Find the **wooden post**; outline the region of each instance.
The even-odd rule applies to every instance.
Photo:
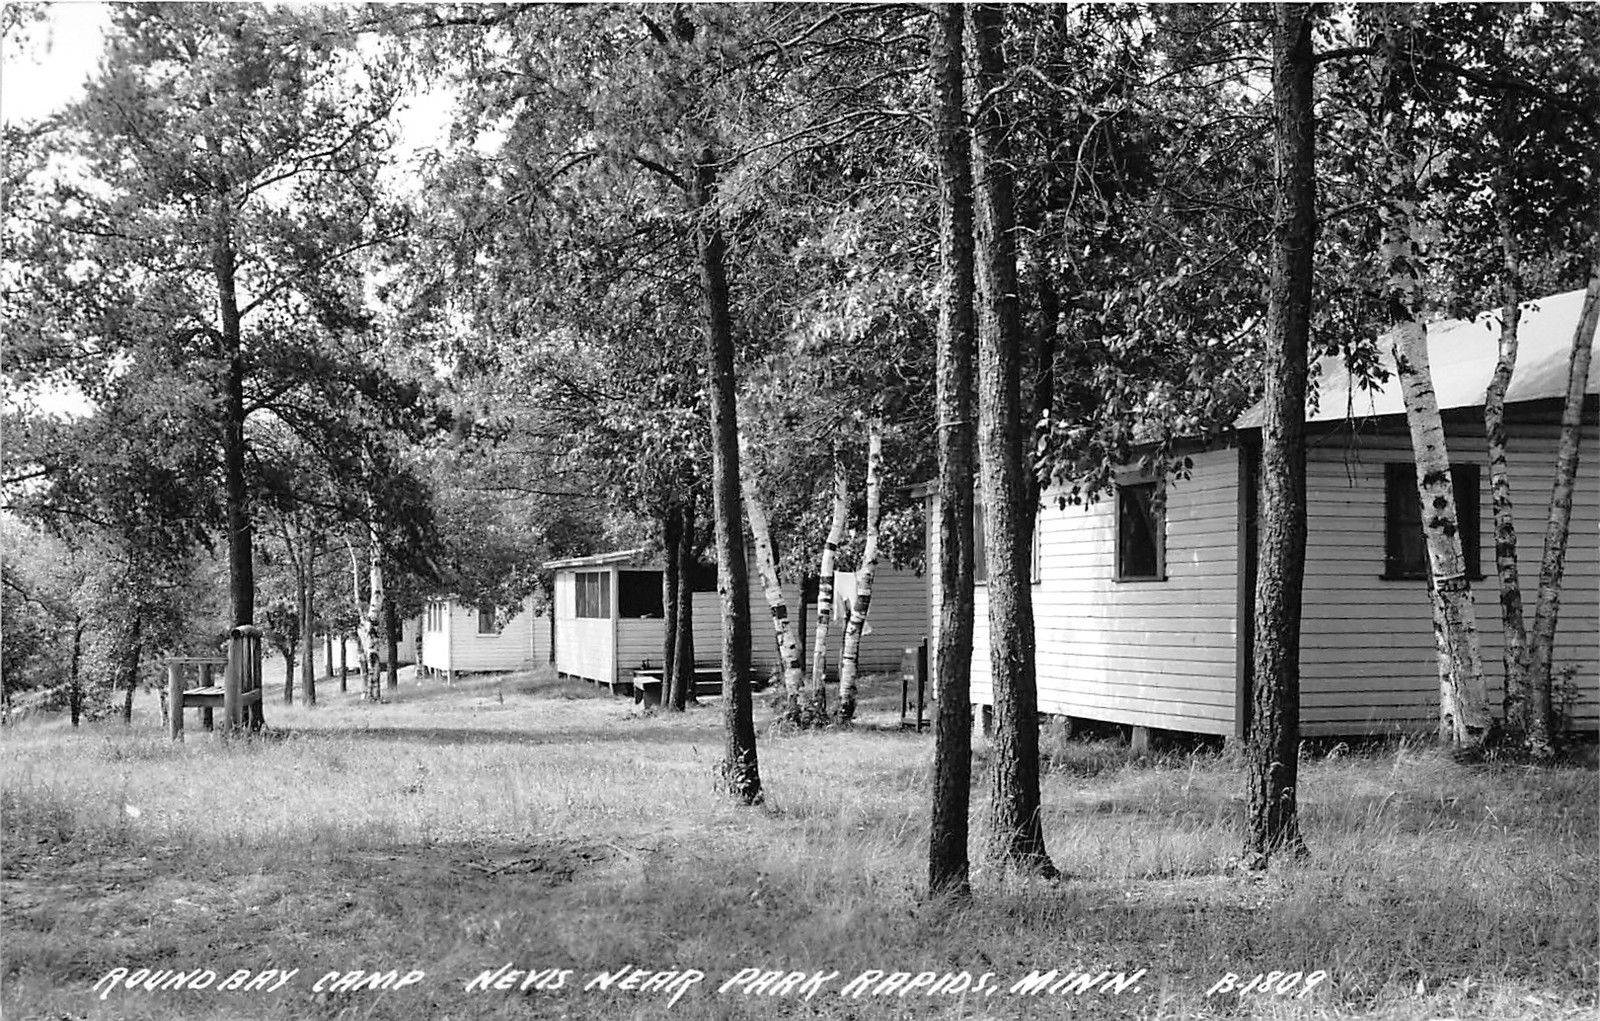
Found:
[[[1130,749],[1131,753],[1138,756],[1149,755],[1151,748],[1151,735],[1149,727],[1139,726],[1133,726],[1131,730]]]
[[[183,691],[181,675],[181,666],[176,662],[169,662],[167,667],[168,679],[169,723],[169,735],[172,741],[182,740],[183,720]]]
[[[223,732],[230,735],[242,725],[242,720],[240,699],[241,683],[241,674],[243,670],[243,641],[236,628],[229,642],[229,655],[224,674],[224,713]]]
[[[206,662],[199,665],[199,687],[209,687],[213,685],[213,663]],[[201,707],[201,721],[204,730],[211,732],[214,728],[214,709],[209,706]]]

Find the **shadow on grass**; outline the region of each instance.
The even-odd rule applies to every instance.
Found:
[[[322,730],[305,730],[297,733],[309,737],[325,737],[334,736],[356,740],[437,745],[483,745],[492,744],[559,745],[592,743],[705,744],[705,733],[660,725],[630,726],[620,723],[614,727],[578,729],[558,731],[500,728],[432,727],[359,727]]]

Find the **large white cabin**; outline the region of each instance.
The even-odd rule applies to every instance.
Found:
[[[1254,477],[1260,449],[1260,414],[1253,408],[1224,442],[1196,452],[1187,477],[1158,479],[1130,471],[1093,505],[1061,507],[1058,492],[1048,492],[1038,518],[1034,603],[1039,709],[1043,713],[1185,732],[1242,736],[1248,718],[1254,585]],[[1319,393],[1308,420],[1308,531],[1301,645],[1301,723],[1306,735],[1352,735],[1429,730],[1438,724],[1438,681],[1411,448],[1396,382],[1373,392],[1352,384],[1341,363],[1328,359],[1315,377]],[[1482,402],[1497,354],[1497,326],[1481,317],[1429,327],[1430,360],[1443,415],[1473,581],[1482,656],[1493,708],[1501,703],[1503,633],[1500,624]],[[1519,365],[1507,398],[1508,464],[1519,543],[1520,576],[1530,627],[1552,483],[1568,355],[1583,296],[1574,292],[1540,300],[1522,318]],[[1576,669],[1568,726],[1593,730],[1600,721],[1600,407],[1600,360],[1591,367],[1556,641],[1556,670]],[[986,592],[977,586],[972,676],[974,704],[991,704]],[[928,563],[938,564],[937,500],[929,498]],[[930,570],[929,634],[938,632],[938,574]]]

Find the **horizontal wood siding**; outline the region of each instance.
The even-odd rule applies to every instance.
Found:
[[[876,571],[869,617],[860,647],[860,669],[866,672],[898,671],[905,647],[920,644],[928,633],[929,615],[928,577],[908,570],[881,565]],[[830,652],[830,662],[836,663],[842,648],[842,628],[835,628],[834,633],[838,640]],[[843,622],[842,598],[835,609],[837,622]],[[814,628],[815,610],[813,605],[809,618]]]
[[[1033,588],[1040,711],[1187,732],[1231,734],[1235,710],[1235,618],[1237,554],[1237,451],[1225,449],[1196,454],[1190,478],[1167,481],[1165,518],[1165,581],[1115,583],[1115,500],[1110,494],[1093,505],[1060,507],[1051,491],[1039,516],[1040,579]],[[987,632],[987,601],[980,603],[980,623]],[[987,675],[987,643],[974,649],[978,649]]]
[[[780,659],[773,620],[761,578],[752,554],[748,572],[748,592],[751,635],[751,671],[770,678],[781,678]],[[799,619],[799,585],[782,578],[781,585],[790,627],[797,627]],[[717,640],[720,644],[720,611],[719,607],[719,636]]]
[[[642,666],[657,669],[661,669],[665,637],[664,620],[657,619],[623,619],[616,622],[616,680],[631,682],[634,671]]]
[[[1422,580],[1384,580],[1384,463],[1409,461],[1412,452],[1405,435],[1364,436],[1351,447],[1335,437],[1312,449],[1308,471],[1309,534],[1302,648],[1302,719],[1305,732],[1312,735],[1433,729],[1438,717],[1438,685],[1430,602]],[[1574,501],[1557,637],[1556,664],[1578,666],[1582,700],[1575,708],[1574,723],[1585,730],[1596,727],[1600,671],[1600,473],[1596,467],[1600,436],[1592,425],[1585,429]],[[1519,541],[1519,565],[1528,623],[1531,628],[1558,432],[1555,427],[1519,424],[1510,428],[1508,462]],[[1486,449],[1481,428],[1456,427],[1446,437],[1452,462],[1481,465],[1481,580],[1473,582],[1478,628],[1492,707],[1498,717],[1503,683],[1503,635],[1500,624]]]
[[[418,641],[422,623],[419,618],[402,619],[401,626],[401,635],[397,648],[397,660],[400,665],[410,665],[417,662]]]
[[[533,627],[532,598],[524,602],[524,609],[509,620],[498,633],[478,634],[479,613],[476,607],[450,602],[449,624],[451,633],[450,648],[450,669],[459,672],[508,671],[526,669],[532,665],[532,637]]]
[[[543,666],[551,663],[552,607],[547,604],[538,614],[532,618],[531,657],[534,666]]]
[[[1115,501],[1109,497],[1089,506],[1058,507],[1055,492],[1047,493],[1039,515],[1040,579],[1033,587],[1039,704],[1041,712],[1190,732],[1229,734],[1235,713],[1235,641],[1237,452],[1231,449],[1196,454],[1191,478],[1168,482],[1166,514],[1166,582],[1115,583]],[[992,704],[987,588],[976,586],[971,701]],[[939,586],[938,500],[929,499],[927,605],[931,671],[936,668]]]
[[[555,578],[554,619],[557,672],[596,681],[606,681],[614,676],[612,620],[600,618],[576,618],[575,574],[572,570],[562,569],[557,572]]]

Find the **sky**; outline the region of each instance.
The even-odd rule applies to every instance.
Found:
[[[97,71],[110,12],[107,4],[88,2],[59,2],[48,5],[44,21],[29,24],[25,32],[6,37],[0,47],[0,123],[25,123],[50,115],[82,96],[84,83]],[[397,116],[399,132],[392,171],[384,175],[387,184],[403,193],[419,187],[416,175],[405,167],[422,147],[442,146],[447,136],[453,97],[446,91],[437,91],[410,98]],[[88,413],[92,407],[82,395],[55,387],[32,393],[31,399],[42,412],[73,416]],[[15,407],[19,395],[9,391],[0,398],[0,406]]]
[[[46,22],[31,27],[21,44],[8,36],[0,53],[0,121],[11,123],[33,120],[55,111],[81,94],[84,81],[96,70],[109,13],[105,4],[98,3],[56,3],[49,6]]]

